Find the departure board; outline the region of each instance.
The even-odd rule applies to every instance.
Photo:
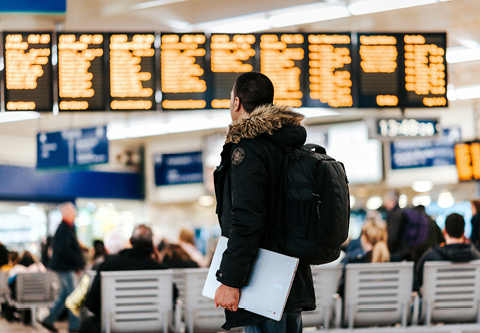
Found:
[[[455,146],[455,151],[456,163],[459,179],[461,181],[480,180],[480,142],[467,142],[465,143],[457,143]]]
[[[105,110],[104,73],[104,46],[105,36],[102,34],[80,33],[59,33],[57,36],[58,58],[58,98],[60,111],[73,111],[77,110],[92,111]]]
[[[52,37],[51,33],[35,32],[36,33],[20,32],[3,32],[5,63],[5,72],[4,89],[5,107],[6,111],[21,110],[44,111],[52,111],[53,107],[53,77],[51,57],[52,55]]]
[[[308,35],[309,94],[307,95],[306,106],[315,107],[353,107],[353,100],[352,61],[351,36],[350,32],[340,34],[312,34]]]
[[[359,58],[359,107],[399,107],[399,100],[403,97],[400,96],[401,70],[398,65],[399,61],[399,45],[401,41],[401,34],[358,34],[358,39],[357,43]]]
[[[287,105],[293,107],[301,107],[303,104],[303,97],[305,77],[304,63],[305,59],[305,48],[306,42],[304,34],[262,34],[257,37],[260,39],[260,71],[271,79],[275,90],[275,103],[282,105]]]
[[[162,104],[162,108],[166,110],[187,109],[202,109],[206,107],[207,91],[207,87],[205,70],[206,66],[206,38],[204,34],[186,34],[163,34],[161,37],[161,68],[160,72],[161,78]]]
[[[430,33],[423,34],[404,34],[405,82],[406,93],[404,106],[409,107],[428,106],[447,106],[446,89],[447,82],[446,71],[446,34]]]
[[[230,93],[235,83],[236,79],[240,74],[254,70],[256,50],[255,52],[256,38],[254,34],[212,34],[210,41],[210,67],[212,75],[212,86],[213,90],[211,108],[229,108],[230,98]]]
[[[110,101],[109,105],[111,110],[155,110],[155,49],[154,47],[155,35],[146,33],[121,33],[117,34],[110,34],[109,43],[110,97]]]

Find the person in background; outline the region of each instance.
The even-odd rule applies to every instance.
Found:
[[[41,261],[44,265],[45,267],[49,267],[50,259],[51,261],[52,251],[52,241],[53,237],[49,235],[41,242]]]
[[[47,270],[43,264],[32,254],[28,251],[25,251],[19,259],[17,264],[14,265],[9,271],[8,285],[10,289],[10,297],[14,300],[16,300],[16,279],[18,274],[20,274],[46,272]],[[13,307],[8,306],[5,310],[5,317],[9,320],[13,320],[17,309]],[[23,316],[23,324],[30,324],[32,319],[30,310],[26,310]]]
[[[200,267],[197,262],[195,262],[181,246],[177,244],[169,244],[163,251],[163,258],[162,263],[169,268],[196,268]]]
[[[390,253],[387,244],[387,228],[385,222],[373,220],[370,220],[365,222],[362,228],[360,239],[361,246],[363,250],[363,255],[358,255],[354,257],[347,258],[344,264],[363,263],[373,263],[390,262]],[[345,271],[341,279],[340,279],[337,293],[342,297],[344,296],[345,281],[344,278]]]
[[[9,260],[8,263],[0,267],[0,271],[3,272],[7,272],[14,266],[18,263],[19,259],[19,255],[17,251],[9,251],[8,256]]]
[[[194,238],[194,232],[192,228],[181,228],[179,235],[179,244],[185,252],[187,252],[191,259],[198,263],[198,267],[206,267],[204,255],[199,251],[195,245]]]
[[[58,208],[62,215],[62,221],[59,225],[52,240],[52,248],[53,250],[49,268],[57,273],[60,283],[60,289],[58,297],[50,310],[50,313],[40,324],[51,332],[58,332],[54,325],[66,307],[65,306],[65,299],[71,294],[75,287],[74,282],[74,277],[75,273],[79,274],[85,265],[83,255],[76,235],[74,222],[76,217],[76,207],[70,202],[62,203]],[[68,328],[70,332],[78,332],[79,328],[79,319],[69,311],[68,315],[69,323]]]
[[[347,246],[345,251],[345,255],[341,262],[344,263],[348,262],[351,258],[355,258],[359,256],[364,256],[365,253],[361,243],[361,236],[356,239],[350,241]],[[365,213],[365,218],[364,223],[369,222],[367,221],[372,221],[380,223],[384,223],[382,215],[378,210],[368,210],[366,214]]]
[[[407,221],[401,208],[400,209],[399,203],[400,193],[396,190],[389,190],[384,197],[384,206],[387,211],[387,230],[388,238],[387,243],[390,254],[394,261],[399,261],[404,259],[408,259],[410,250],[405,241],[403,235]]]
[[[423,273],[425,261],[441,261],[462,262],[466,262],[477,259],[480,259],[480,254],[473,245],[467,242],[464,235],[465,227],[465,222],[463,216],[456,213],[449,214],[445,221],[445,227],[443,231],[445,242],[443,246],[438,246],[424,254],[420,259],[416,267],[414,282],[414,291],[420,291],[423,284]]]
[[[6,264],[8,264],[9,261],[8,256],[9,251],[8,250],[4,244],[0,242],[0,267]]]
[[[471,233],[470,242],[478,249],[476,250],[480,250],[480,200],[472,200],[471,203],[472,216],[471,223],[471,228],[472,226]]]
[[[445,241],[442,230],[438,225],[434,219],[433,219],[426,213],[425,206],[420,205],[413,208],[428,218],[428,231],[427,238],[423,244],[416,248],[411,250],[411,259],[417,264],[419,260],[423,254],[439,245]]]
[[[106,254],[104,243],[104,241],[100,240],[95,240],[93,244],[93,252],[94,250],[92,261],[92,266],[95,266],[99,264],[105,260]]]
[[[130,241],[132,248],[128,248],[121,251],[116,255],[109,256],[99,267],[90,290],[88,292],[85,305],[94,315],[83,322],[80,331],[82,333],[95,333],[100,332],[101,304],[101,271],[145,270],[166,269],[168,268],[154,259],[155,255],[151,255],[157,251],[153,243],[153,234],[151,229],[145,225],[139,225],[133,231]]]

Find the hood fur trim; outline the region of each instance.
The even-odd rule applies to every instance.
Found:
[[[226,139],[226,143],[239,143],[243,139],[247,139],[255,138],[262,134],[267,133],[272,135],[274,131],[279,129],[286,125],[300,126],[305,116],[297,112],[293,111],[290,107],[270,104],[268,105],[261,106],[252,111],[252,112],[249,116],[241,118],[237,121],[232,123],[227,130]]]

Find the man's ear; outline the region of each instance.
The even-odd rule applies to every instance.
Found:
[[[239,97],[235,97],[234,102],[234,106],[233,104],[234,111],[238,111],[237,112],[239,111],[241,107],[241,103]]]

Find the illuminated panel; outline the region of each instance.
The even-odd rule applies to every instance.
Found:
[[[206,107],[206,95],[207,85],[205,79],[205,46],[206,38],[204,34],[163,34],[161,38],[161,74],[162,108],[174,110],[183,109],[201,109]]]
[[[357,41],[359,61],[359,107],[399,107],[399,97],[400,73],[398,66],[399,53],[398,55],[398,47],[401,40],[401,35],[397,34],[358,34],[358,41]]]
[[[306,106],[317,107],[353,107],[352,81],[351,36],[349,34],[314,34],[308,35],[309,81],[309,95],[307,99]]]
[[[155,110],[155,63],[154,34],[141,34],[128,33],[126,34],[111,34],[109,44],[110,89],[110,106],[111,110]]]
[[[272,80],[275,90],[275,103],[295,107],[301,107],[303,96],[303,85],[305,74],[303,70],[304,66],[305,50],[304,51],[305,37],[303,34],[262,34],[260,37],[260,71]]]
[[[91,110],[105,110],[104,85],[104,34],[76,33],[67,33],[65,34],[58,34],[58,82],[59,110],[71,111],[80,110],[90,111]]]
[[[446,33],[428,33],[426,34],[407,34],[404,36],[405,80],[405,87],[406,91],[405,98],[405,107],[430,107],[447,106],[446,88],[447,83],[445,51],[446,51]]]
[[[480,142],[472,142],[470,143],[459,143],[455,145],[455,151],[456,163],[459,179],[461,181],[480,180]]]
[[[23,32],[19,33],[11,32],[4,32],[3,34],[5,61],[5,106],[6,110],[20,110],[53,111],[53,94],[51,54],[51,34],[38,32],[34,33]]]
[[[254,68],[255,47],[256,37],[251,34],[246,35],[232,34],[212,34],[210,46],[211,48],[211,69],[213,80],[213,85],[212,108],[229,108],[231,90],[238,76],[243,73],[252,71]]]

